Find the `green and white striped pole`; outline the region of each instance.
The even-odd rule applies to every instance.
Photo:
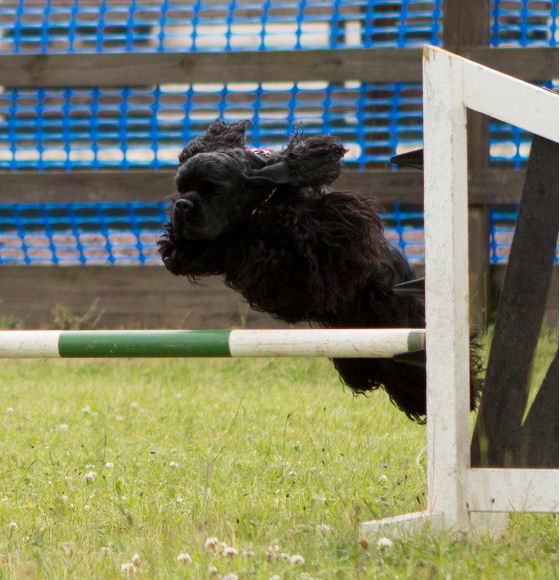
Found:
[[[20,330],[0,331],[0,358],[85,358],[112,357],[116,358],[141,357],[290,357],[389,358],[395,355],[425,348],[425,329],[302,329],[244,330],[106,330],[90,331]]]

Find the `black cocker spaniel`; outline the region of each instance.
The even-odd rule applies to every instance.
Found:
[[[395,284],[414,278],[414,272],[401,252],[386,241],[376,202],[357,193],[333,190],[330,185],[340,174],[345,149],[331,136],[312,136],[306,139],[299,134],[294,135],[283,150],[273,153],[245,146],[245,131],[251,124],[247,121],[228,124],[218,119],[208,127],[206,133],[190,142],[180,153],[176,184],[178,193],[170,205],[168,222],[158,244],[164,264],[172,274],[187,276],[191,281],[207,275],[222,275],[226,285],[238,291],[254,309],[267,312],[289,323],[304,321],[326,328],[424,328],[424,307],[422,298],[398,295],[392,291]],[[393,402],[410,418],[422,422],[425,415],[426,380],[425,369],[389,359],[333,359],[334,364],[343,381],[356,392],[363,393],[383,386]]]

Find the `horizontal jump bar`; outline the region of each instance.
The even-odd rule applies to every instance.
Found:
[[[275,329],[271,330],[104,330],[92,331],[20,330],[0,331],[0,358],[90,358],[111,357],[115,358],[172,357],[289,357],[389,358],[397,354],[423,349],[425,344],[425,329]]]

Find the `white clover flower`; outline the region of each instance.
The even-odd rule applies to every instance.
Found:
[[[180,497],[176,497],[175,501],[179,504],[183,503],[184,499]]]
[[[238,552],[236,548],[231,546],[226,546],[223,550],[223,555],[227,557],[233,558],[234,557],[238,554]]]
[[[14,408],[12,407],[7,407],[6,412],[7,413],[11,414],[15,412]]]
[[[192,559],[189,553],[182,552],[177,555],[176,560],[184,564],[192,563]]]
[[[214,577],[218,576],[218,571],[217,567],[213,566],[214,565],[209,565],[208,568],[208,572],[210,577]]]
[[[110,469],[114,467],[114,463],[110,462],[106,462],[105,464],[105,468]]]
[[[136,573],[136,569],[133,563],[132,562],[129,562],[121,564],[120,570],[122,575],[128,576]]]
[[[305,560],[304,559],[301,555],[295,554],[296,555],[292,555],[290,559],[290,563],[293,565],[298,566],[305,564]]]
[[[62,494],[64,495],[60,496],[60,500],[63,502],[67,502],[69,498],[67,497],[69,496]]]
[[[170,467],[174,468],[178,468],[179,466],[179,464],[178,463],[174,461],[170,461],[169,464]]]
[[[245,557],[252,557],[254,556],[254,552],[251,550],[243,550],[241,553],[242,556]]]
[[[388,538],[384,537],[381,537],[377,542],[377,546],[380,551],[385,551],[389,549],[392,545],[392,541]]]
[[[281,577],[279,575],[275,574],[276,575],[271,576],[269,580],[281,580]]]
[[[87,504],[83,506],[83,508],[85,511],[89,511],[91,508],[92,507],[88,504]]]
[[[58,430],[62,432],[64,432],[68,431],[69,427],[67,424],[63,423],[58,426]]]
[[[378,480],[380,483],[385,482],[386,482],[388,478],[387,477],[385,474],[381,474],[383,475],[380,475]]]
[[[269,560],[274,559],[274,560],[278,559],[279,546],[275,543],[273,543],[266,549],[266,554]]]
[[[217,546],[219,542],[218,538],[214,537],[211,537],[207,538],[204,545],[205,549],[210,550],[210,549],[215,551],[216,547]]]
[[[279,555],[279,559],[288,561],[292,558],[291,557],[289,554],[285,553],[280,553]]]
[[[100,553],[103,555],[105,555],[109,553],[110,549],[109,547],[105,546],[104,546],[100,548]]]
[[[83,476],[86,481],[93,481],[97,476],[96,472],[92,471],[90,471]]]
[[[329,525],[325,524],[317,524],[315,530],[320,533],[325,533],[325,534],[331,531],[331,529]]]
[[[87,469],[91,469],[90,470],[94,468],[96,466],[93,464],[86,464],[85,468]]]
[[[239,578],[237,574],[233,573],[229,573],[223,576],[222,575],[222,580],[238,580]]]
[[[292,470],[288,472],[288,476],[292,477],[296,477],[297,476],[297,472],[293,470]]]
[[[124,421],[124,417],[120,415],[116,415],[115,418],[115,420],[120,422]]]
[[[136,402],[131,402],[130,404],[130,408],[133,409],[139,409],[140,407],[140,405]]]
[[[90,414],[92,411],[91,407],[88,405],[87,405],[81,409],[82,413],[85,414]]]
[[[14,521],[10,521],[8,525],[8,528],[13,529],[18,529],[18,526],[16,522]]]
[[[132,562],[135,567],[140,567],[142,562],[141,561],[140,555],[138,553],[134,553],[131,559]]]
[[[222,541],[218,542],[215,548],[216,553],[223,555],[225,550],[225,549],[229,547],[228,544]]]

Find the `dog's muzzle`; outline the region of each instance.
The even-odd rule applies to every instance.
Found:
[[[208,221],[197,192],[189,192],[184,194],[174,202],[171,216],[174,231],[182,237],[188,239],[202,239],[208,237],[206,230],[208,226]]]

